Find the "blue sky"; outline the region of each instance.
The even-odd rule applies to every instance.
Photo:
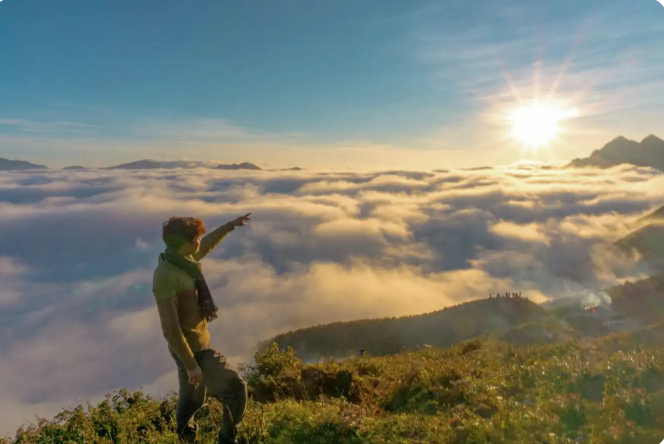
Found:
[[[103,166],[144,158],[249,161],[268,166],[379,168],[423,168],[504,163],[527,158],[554,162],[584,156],[619,134],[639,140],[651,133],[664,135],[657,111],[664,103],[664,8],[654,0],[503,0],[498,10],[492,1],[342,0],[325,2],[305,0],[207,1],[5,0],[0,3],[0,157],[24,159],[57,167],[75,164]],[[555,101],[580,109],[580,117],[566,123],[567,134],[547,150],[526,153],[504,137],[506,129],[497,124],[498,117],[516,103],[515,89],[524,100],[533,96],[534,72],[538,72],[540,91],[545,94],[556,84]]]

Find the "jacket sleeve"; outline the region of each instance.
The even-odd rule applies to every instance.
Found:
[[[163,277],[157,277],[153,284],[153,291],[157,306],[163,335],[171,348],[176,354],[187,370],[193,370],[199,366],[190,347],[182,331],[180,324],[178,310],[178,298],[177,294],[178,288],[170,280]]]
[[[199,261],[202,259],[219,244],[228,233],[234,230],[234,225],[230,222],[220,226],[211,232],[205,235],[201,240],[201,244],[198,252],[193,255],[194,260]]]

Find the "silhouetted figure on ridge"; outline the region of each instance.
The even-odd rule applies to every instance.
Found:
[[[243,420],[247,402],[247,388],[245,382],[238,372],[227,366],[225,357],[211,348],[207,323],[216,318],[217,309],[202,273],[199,261],[215,248],[223,238],[237,227],[244,226],[250,219],[248,214],[222,225],[202,238],[206,231],[202,220],[190,217],[173,217],[163,224],[162,237],[167,247],[164,253],[160,254],[153,279],[153,292],[158,309],[163,334],[168,344],[168,348],[177,365],[179,385],[179,398],[176,414],[176,429],[180,442],[194,443],[198,432],[193,415],[203,406],[207,391],[223,403],[222,425],[218,435],[218,444],[236,444],[237,425]]]

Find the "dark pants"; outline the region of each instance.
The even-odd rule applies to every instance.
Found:
[[[195,387],[188,382],[187,370],[177,356],[171,353],[177,364],[179,384],[179,400],[176,412],[177,433],[182,442],[193,443],[196,438],[197,427],[194,420],[194,415],[203,405],[207,393],[216,398],[223,404],[223,410],[222,423],[218,438],[219,443],[233,442],[237,429],[237,425],[242,421],[247,403],[247,391],[246,384],[238,372],[227,367],[225,358],[214,350],[210,349],[195,353],[195,358],[198,363],[203,375],[203,383]]]

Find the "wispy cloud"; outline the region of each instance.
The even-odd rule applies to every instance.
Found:
[[[63,120],[49,121],[37,121],[12,118],[0,118],[0,125],[14,127],[21,131],[35,133],[73,133],[88,134],[93,132],[96,126],[82,123]]]
[[[232,124],[225,120],[210,118],[201,118],[172,121],[154,118],[147,118],[130,129],[140,135],[145,135],[158,140],[173,140],[183,142],[228,143],[292,143],[302,140],[306,140],[306,135],[302,133],[283,133],[259,131]]]

